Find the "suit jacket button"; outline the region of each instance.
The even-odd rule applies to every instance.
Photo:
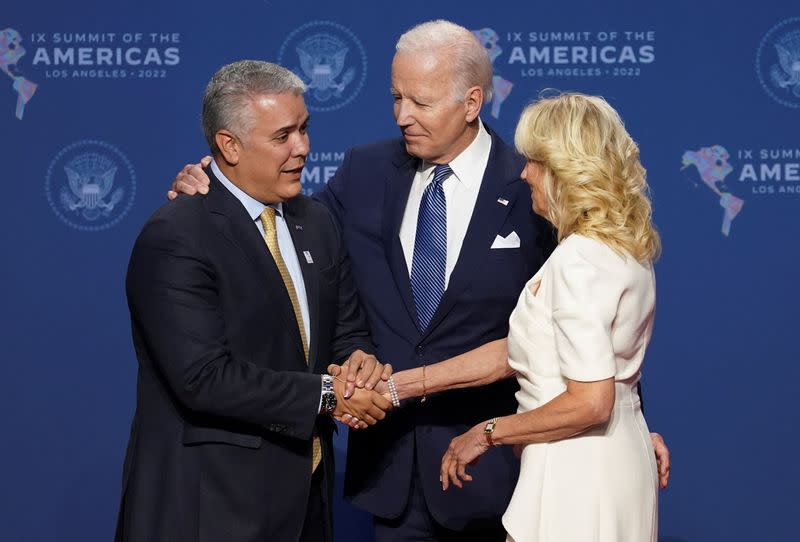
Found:
[[[424,348],[421,346],[417,346],[415,349],[417,355],[422,355],[424,352]]]

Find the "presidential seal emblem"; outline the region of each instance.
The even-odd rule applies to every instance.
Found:
[[[83,231],[98,231],[110,228],[119,222],[127,213],[132,205],[136,187],[134,170],[130,162],[124,154],[114,146],[101,141],[83,140],[69,145],[58,153],[49,165],[46,175],[45,188],[47,199],[51,207],[60,220],[71,227]]]
[[[37,88],[37,84],[16,73],[17,64],[26,52],[22,44],[22,38],[19,32],[11,28],[0,29],[0,70],[13,80],[12,87],[17,95],[15,114],[17,119],[22,120],[26,104],[30,101]]]
[[[795,108],[800,108],[800,18],[794,17],[782,21],[770,29],[761,40],[756,57],[756,71],[762,87],[771,98],[785,106]]]
[[[353,32],[340,24],[329,21],[312,21],[301,26],[291,32],[282,45],[278,54],[278,63],[288,67],[303,80],[307,87],[305,98],[307,107],[310,111],[319,112],[333,111],[347,105],[358,95],[364,84],[367,73],[367,63],[366,54],[360,41]]]

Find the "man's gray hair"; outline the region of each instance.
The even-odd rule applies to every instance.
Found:
[[[224,66],[217,71],[207,85],[203,98],[202,121],[204,133],[212,154],[218,155],[220,151],[215,140],[215,134],[222,129],[229,130],[240,139],[246,138],[255,122],[250,103],[260,95],[274,95],[290,92],[298,96],[305,92],[306,86],[299,77],[287,69],[277,64],[254,60],[242,60]]]
[[[451,52],[454,100],[463,101],[467,89],[476,85],[483,89],[485,104],[492,99],[492,80],[493,74],[492,63],[487,51],[471,31],[452,22],[440,19],[419,24],[402,35],[397,42],[395,50],[399,53],[422,54],[431,53],[436,54],[443,51]]]

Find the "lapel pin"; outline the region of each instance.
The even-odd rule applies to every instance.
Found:
[[[303,226],[299,224],[295,224],[295,229],[298,230],[303,230]]]
[[[507,206],[509,202],[507,199],[500,197],[502,198],[498,198],[497,202],[504,206]]]
[[[308,251],[303,251],[303,253],[307,262],[307,263],[311,264],[313,263],[313,259],[310,252]]]

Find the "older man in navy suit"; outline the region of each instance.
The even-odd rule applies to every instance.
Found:
[[[446,21],[432,21],[415,27],[400,38],[392,65],[392,91],[395,119],[403,137],[351,149],[331,182],[317,197],[331,209],[341,227],[379,358],[392,362],[395,370],[419,367],[457,355],[506,336],[509,316],[525,283],[545,261],[554,242],[553,231],[531,211],[529,188],[518,180],[525,161],[478,117],[483,104],[491,100],[492,68],[486,51],[467,29]],[[519,464],[509,447],[493,449],[472,468],[473,482],[458,491],[443,492],[439,483],[440,460],[451,439],[488,417],[516,411],[515,382],[507,380],[484,386],[427,396],[427,400],[405,400],[385,421],[366,431],[350,431],[345,489],[346,496],[355,505],[373,514],[377,542],[400,540],[505,540],[500,519],[514,490]],[[198,166],[188,165],[177,178],[172,188],[188,193],[203,192],[206,182]],[[659,436],[653,436],[664,465],[669,463]]]
[[[508,319],[523,286],[545,260],[553,242],[552,231],[530,211],[526,186],[518,180],[524,161],[478,118],[482,105],[491,97],[492,71],[486,52],[469,31],[452,23],[437,21],[418,26],[400,38],[392,65],[392,91],[395,118],[403,137],[350,150],[340,169],[319,197],[341,221],[346,242],[354,263],[353,269],[379,352],[398,370],[422,366],[462,353],[507,335]],[[505,536],[499,520],[510,499],[518,473],[518,463],[510,448],[493,450],[474,467],[474,482],[459,492],[442,492],[438,477],[441,457],[453,437],[496,412],[515,413],[515,382],[507,380],[487,386],[429,396],[426,402],[404,401],[383,427],[350,434],[345,491],[351,502],[373,513],[378,541],[422,539],[499,540]]]

